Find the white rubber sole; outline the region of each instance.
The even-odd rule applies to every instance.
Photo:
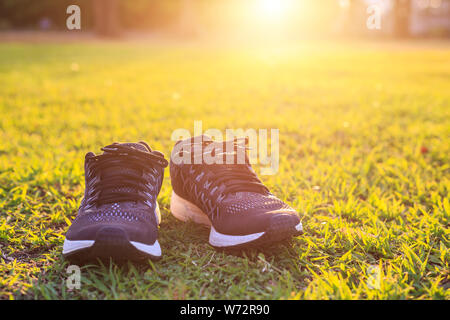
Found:
[[[65,239],[63,247],[63,254],[65,255],[73,252],[91,247],[95,244],[95,240],[71,240]],[[150,245],[133,241],[129,242],[138,250],[142,252],[159,258],[162,254],[160,245],[157,239],[154,244]]]
[[[228,247],[242,245],[256,240],[262,237],[266,232],[262,232],[245,235],[228,235],[220,233],[214,229],[207,215],[202,210],[192,203],[182,198],[172,191],[170,209],[173,215],[178,219],[185,222],[190,221],[212,227],[210,228],[209,243],[215,247]],[[301,222],[295,227],[297,231],[302,231],[302,225]]]
[[[185,222],[190,221],[208,226],[212,226],[210,221],[209,218],[202,210],[192,203],[184,199],[179,196],[173,191],[172,192],[170,206],[171,213],[178,219]]]
[[[93,246],[95,242],[95,240],[71,240],[65,239],[63,246],[63,254],[67,254],[73,252]]]
[[[238,236],[236,235],[230,235],[222,234],[218,232],[211,226],[209,238],[209,242],[212,246],[217,247],[227,247],[240,245],[257,240],[258,239],[263,236],[265,232],[256,233],[252,234]]]
[[[151,245],[145,244],[133,241],[130,241],[130,242],[136,249],[140,251],[151,255],[156,257],[160,257],[162,254],[161,248],[159,243],[157,239],[153,245]]]

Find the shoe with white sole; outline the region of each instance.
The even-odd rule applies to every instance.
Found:
[[[213,142],[208,136],[199,136],[189,139],[177,141],[171,156],[170,173],[173,190],[170,207],[172,214],[177,218],[183,221],[190,221],[210,226],[209,244],[217,248],[234,248],[241,249],[249,247],[261,247],[302,234],[302,224],[296,211],[271,193],[261,182],[252,168],[247,157],[245,143],[236,141],[220,142]],[[238,150],[243,152],[239,162]],[[226,161],[227,157],[231,155],[232,161]],[[225,149],[231,143],[231,151]]]
[[[132,260],[136,261],[149,259],[157,259],[161,257],[161,250],[158,240],[158,226],[161,219],[158,206],[157,199],[163,180],[164,168],[169,164],[162,153],[153,150],[145,142],[115,144],[102,148],[103,153],[99,155],[90,152],[85,155],[85,194],[76,217],[67,232],[63,247],[63,254],[65,258],[75,261],[88,261],[97,259]]]

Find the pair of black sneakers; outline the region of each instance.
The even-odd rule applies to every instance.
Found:
[[[245,153],[244,161],[232,161],[232,165],[226,161],[204,162],[207,155],[216,159],[230,157],[230,152],[223,147],[232,143],[231,157],[237,160],[238,151],[246,146],[236,140],[221,143],[213,142],[207,135],[177,142],[171,155],[170,174],[173,190],[170,206],[170,210],[175,217],[184,221],[190,220],[210,227],[209,243],[214,247],[236,249],[265,246],[302,233],[302,225],[296,211],[272,194],[261,182],[253,170]],[[85,193],[77,215],[67,233],[63,248],[63,254],[68,260],[81,261],[100,259],[131,260],[159,259],[162,253],[158,240],[158,227],[161,221],[157,198],[161,188],[164,175],[164,169],[169,164],[161,152],[153,150],[144,142],[137,143],[115,143],[102,148],[103,153],[99,155],[90,152],[85,155]]]

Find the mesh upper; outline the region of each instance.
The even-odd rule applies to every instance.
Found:
[[[117,221],[121,220],[132,221],[137,221],[143,218],[148,220],[148,212],[146,215],[144,211],[149,209],[133,202],[123,202],[121,203],[115,203],[102,205],[97,209],[95,213],[90,214],[89,220],[97,222],[102,221]],[[103,174],[106,178],[109,172],[128,174],[133,175],[140,176],[143,174],[137,170],[131,168],[115,166],[104,170]],[[111,190],[114,192],[138,192],[135,188],[124,186],[119,186]],[[133,143],[123,143],[122,145],[148,152],[147,148],[141,144]],[[152,176],[146,176],[152,180],[151,182],[159,184],[159,178],[158,181],[152,181],[154,180]],[[150,201],[146,204],[153,209],[154,203]],[[153,196],[150,193],[149,197],[152,201]],[[150,187],[151,190],[154,187]]]
[[[90,183],[96,179],[100,179],[101,184],[101,177],[90,177],[87,174],[86,187],[86,193],[81,205],[77,216],[70,227],[66,236],[69,239],[94,239],[98,228],[111,225],[115,226],[119,226],[125,230],[130,240],[151,244],[157,238],[157,227],[159,222],[155,212],[157,204],[156,201],[157,194],[161,185],[162,175],[159,169],[153,168],[149,168],[150,172],[145,171],[143,177],[148,187],[148,191],[144,192],[146,200],[144,202],[138,201],[127,201],[112,203],[107,203],[97,206],[87,204],[92,196],[92,188]],[[101,173],[104,179],[111,173],[123,173],[138,177],[142,177],[143,172],[140,169],[118,165],[116,165],[104,169]],[[123,192],[134,193],[138,191],[136,188],[128,186],[121,186],[119,181],[116,187],[109,189],[113,192]],[[133,143],[126,143],[127,146],[147,152],[150,152],[144,145]],[[105,149],[105,153],[109,152]]]
[[[272,195],[265,195],[257,193],[247,192],[240,192],[233,195],[231,195],[224,199],[221,206],[225,211],[226,213],[231,214],[244,213],[255,210],[273,211],[278,210],[290,211],[294,211],[291,207],[279,199]]]
[[[88,220],[92,222],[104,222],[113,221],[117,222],[122,221],[135,221],[150,220],[149,217],[148,210],[134,208],[129,205],[125,206],[119,203],[114,203],[112,204],[104,205],[97,209],[96,209],[94,213],[87,215]]]

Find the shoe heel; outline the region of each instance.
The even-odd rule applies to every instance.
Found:
[[[171,213],[178,219],[185,222],[190,221],[208,226],[212,224],[211,223],[208,217],[202,210],[192,203],[184,199],[179,196],[173,191],[172,192],[170,206]]]

